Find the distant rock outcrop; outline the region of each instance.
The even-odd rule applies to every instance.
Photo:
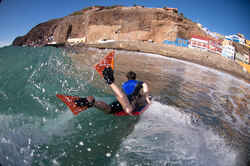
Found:
[[[18,37],[14,40],[13,45],[23,46],[21,45],[36,46],[40,46],[45,45],[51,42],[58,43],[65,43],[67,39],[76,38],[83,38],[87,44],[94,44],[101,40],[110,40],[129,41],[133,40],[158,42],[160,43],[165,40],[175,40],[177,37],[185,39],[190,39],[193,34],[205,37],[208,36],[197,24],[184,17],[182,13],[178,13],[177,9],[163,8],[145,8],[141,6],[128,7],[116,6],[105,7],[99,6],[94,6],[76,12],[62,18],[49,21],[38,25],[33,28],[24,36]]]

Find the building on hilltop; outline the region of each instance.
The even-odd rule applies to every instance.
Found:
[[[235,34],[237,35],[229,35],[224,37],[228,40],[230,40],[234,42],[239,43],[243,45],[245,45],[245,38],[243,38],[244,36],[240,34]]]
[[[68,38],[67,41],[69,44],[74,44],[85,43],[86,41],[86,37],[81,37],[83,38]]]
[[[208,42],[208,51],[213,53],[220,54],[222,53],[222,41],[213,39],[209,39]]]
[[[175,38],[177,39],[175,41],[165,40],[163,42],[164,44],[173,45],[180,47],[188,47],[188,40],[183,39],[179,38]]]
[[[238,52],[237,51],[235,55],[235,59],[238,63],[239,61],[245,63],[246,64],[250,64],[250,60],[249,55],[245,54],[242,54]]]
[[[162,8],[164,9],[171,12],[176,13],[178,13],[178,9],[177,8],[173,8],[166,7]]]
[[[224,45],[222,48],[222,54],[221,55],[230,59],[233,60],[235,59],[234,54],[235,56],[235,47],[231,45]]]
[[[203,51],[207,51],[218,54],[221,54],[222,50],[222,48],[221,41],[213,39],[213,38],[202,37],[198,36],[192,36],[192,38],[190,39],[188,47],[191,48],[197,48]]]
[[[233,41],[231,40],[226,39],[228,38],[224,38],[224,40],[222,42],[222,46],[231,45],[233,45]]]
[[[241,38],[245,39],[245,36],[242,34],[238,33],[237,36],[239,36]]]
[[[192,38],[190,39],[188,47],[191,48],[196,48],[202,51],[208,51],[208,43],[209,45],[208,40],[208,38],[206,38],[198,36],[192,36]]]
[[[249,49],[250,47],[250,40],[245,40],[245,44]]]

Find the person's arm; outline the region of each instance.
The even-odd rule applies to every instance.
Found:
[[[151,101],[149,95],[149,88],[147,84],[145,83],[143,83],[142,87],[143,85],[143,94],[145,95],[147,103],[150,104],[151,104]]]

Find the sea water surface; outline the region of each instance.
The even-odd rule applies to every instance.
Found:
[[[140,117],[117,117],[105,114],[93,108],[74,116],[65,105],[56,98],[57,93],[72,95],[85,96],[94,95],[96,99],[110,102],[115,99],[110,90],[93,69],[93,65],[111,50],[92,50],[96,52],[91,57],[83,54],[71,54],[71,59],[63,49],[47,47],[41,48],[13,47],[0,48],[0,165],[5,166],[45,166],[49,165],[62,166],[120,166],[207,166],[245,166],[249,165],[250,115],[250,85],[243,81],[221,72],[183,61],[162,57],[157,55],[137,53],[122,51],[116,51],[115,72],[116,81],[119,86],[125,79],[124,74],[130,70],[136,71],[138,78],[149,84],[153,98],[152,106]]]

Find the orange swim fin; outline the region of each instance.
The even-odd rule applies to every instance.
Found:
[[[102,73],[105,68],[110,67],[114,70],[114,58],[115,52],[113,51],[111,52],[102,59],[99,63],[94,66],[96,70],[100,75],[102,77],[103,77],[103,73]]]
[[[88,109],[90,107],[86,106],[79,106],[76,104],[76,100],[77,101],[82,98],[78,97],[79,96],[68,96],[60,94],[56,94],[56,95],[61,101],[65,103],[72,112],[75,116],[76,115],[83,111]]]

